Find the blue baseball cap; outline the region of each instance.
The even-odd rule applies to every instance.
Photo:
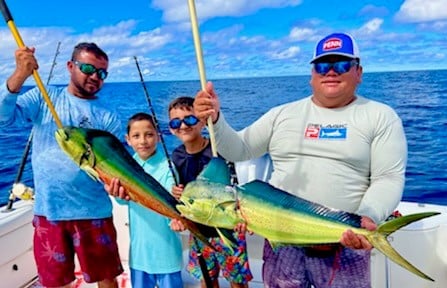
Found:
[[[352,58],[360,58],[360,55],[358,47],[353,37],[347,34],[343,33],[334,33],[325,37],[318,42],[315,48],[314,54],[313,58],[310,63],[314,62],[318,59],[325,56],[332,55],[337,55],[344,56]]]

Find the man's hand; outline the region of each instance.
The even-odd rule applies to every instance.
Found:
[[[207,119],[211,116],[213,124],[218,120],[220,108],[220,104],[217,95],[214,90],[213,84],[210,82],[208,82],[205,89],[198,92],[196,95],[194,103],[194,112],[195,116],[206,123]]]
[[[37,61],[34,56],[35,48],[21,47],[16,50],[15,55],[16,64],[16,68],[14,72],[7,81],[7,87],[10,93],[18,93],[23,85],[27,78],[33,74],[33,71],[38,69]]]
[[[366,238],[365,236],[356,234],[350,229],[349,229],[343,233],[340,242],[342,245],[348,248],[355,249],[360,249],[371,250],[373,247]],[[377,226],[371,218],[364,216],[363,216],[361,220],[361,227],[371,231],[377,229]]]

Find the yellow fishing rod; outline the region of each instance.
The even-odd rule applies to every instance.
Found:
[[[202,49],[201,44],[200,36],[198,28],[198,24],[196,10],[194,0],[188,0],[188,4],[190,16],[191,25],[193,36],[194,44],[196,53],[197,63],[199,72],[201,87],[204,91],[206,87],[206,78],[204,64]],[[214,129],[214,128],[211,116],[207,120],[207,125],[209,132],[210,136],[210,140],[212,151],[213,157],[218,157]]]
[[[26,47],[22,39],[14,22],[11,14],[4,0],[0,0],[0,8],[4,18],[13,36],[17,43],[20,48]],[[38,87],[55,121],[58,128],[62,128],[63,126],[57,114],[45,88],[40,76],[37,70],[33,70],[33,76]]]

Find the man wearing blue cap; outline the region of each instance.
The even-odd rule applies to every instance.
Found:
[[[313,94],[303,99],[273,108],[248,127],[238,132],[234,131],[226,121],[212,84],[208,83],[205,91],[198,92],[194,103],[195,115],[202,119],[213,118],[218,153],[230,161],[239,161],[259,157],[266,153],[270,154],[274,168],[269,184],[308,200],[330,207],[355,213],[362,216],[361,226],[372,231],[392,213],[397,206],[403,193],[407,155],[407,144],[401,119],[390,106],[356,95],[356,90],[362,79],[359,50],[355,41],[350,35],[343,33],[334,33],[323,38],[317,43],[312,60],[311,83]],[[310,247],[284,246],[273,250],[267,240],[264,246],[263,276],[265,287],[351,287],[362,288],[371,287],[370,272],[370,256],[371,244],[362,236],[347,230],[340,239],[341,245]]]

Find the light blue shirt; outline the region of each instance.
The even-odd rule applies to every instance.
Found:
[[[163,274],[181,271],[182,267],[182,248],[180,235],[169,228],[170,219],[155,212],[133,201],[125,201],[117,198],[119,204],[127,203],[129,207],[130,247],[130,259],[129,264],[131,268],[151,274]],[[133,156],[143,169],[168,190],[165,192],[171,191],[172,187],[175,183],[174,179],[170,171],[166,157],[157,149],[155,154],[145,161],[139,158],[137,154]]]
[[[92,179],[73,162],[60,148],[55,138],[55,133],[57,126],[51,113],[40,92],[36,87],[20,95],[9,93],[5,82],[0,88],[0,126],[5,126],[22,121],[29,121],[33,123],[32,160],[35,195],[34,214],[44,216],[50,221],[59,220],[92,219],[106,218],[112,216],[112,204],[108,195],[103,188],[103,184]],[[81,99],[70,94],[66,87],[59,87],[49,86],[47,89],[48,95],[63,125],[70,126],[93,128],[108,131],[117,136],[121,136],[121,123],[117,115],[106,108],[106,100],[101,97],[91,100]]]

